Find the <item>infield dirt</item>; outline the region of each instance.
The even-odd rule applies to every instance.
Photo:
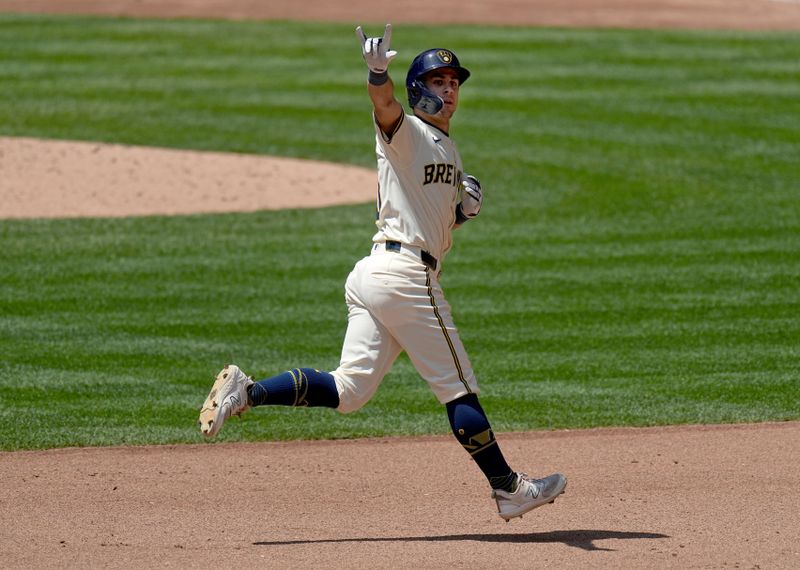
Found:
[[[11,568],[143,567],[510,568],[800,568],[800,421],[770,424],[542,432],[497,435],[512,464],[537,476],[561,469],[570,479],[567,493],[559,500],[506,525],[497,515],[479,471],[452,437],[398,438],[340,441],[69,449],[0,454],[0,503],[5,520],[0,529],[0,566]],[[264,188],[299,188],[303,181],[287,178],[279,160],[203,153],[210,170],[196,180],[192,178],[199,155],[187,152],[23,139],[0,139],[0,167],[3,184],[0,217],[20,217],[184,213],[187,202],[200,211],[254,210],[274,206]],[[364,22],[476,22],[542,25],[800,30],[800,3],[784,0],[640,0],[559,2],[555,0],[463,2],[445,0],[432,5],[418,0],[397,0],[388,7],[360,0],[345,3],[233,0],[0,0],[0,11],[65,12],[168,17],[286,18]],[[308,163],[302,170],[313,182],[307,192],[292,192],[302,199],[275,207],[308,206],[367,201],[375,190],[371,170]],[[154,187],[153,167],[171,171],[168,185]],[[24,193],[32,187],[43,199],[39,202]],[[314,195],[312,188],[327,188],[327,196]],[[243,179],[233,179],[231,172],[250,173]]]

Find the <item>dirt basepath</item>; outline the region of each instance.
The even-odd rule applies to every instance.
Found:
[[[358,23],[404,22],[425,24],[448,23],[603,27],[759,29],[766,30],[800,30],[800,1],[792,0],[461,0],[441,0],[432,4],[426,0],[394,0],[390,2],[376,2],[365,0],[338,2],[325,0],[175,0],[0,0],[0,11],[133,15],[149,17],[187,17],[239,19],[296,19]]]
[[[775,424],[499,434],[500,443],[514,466],[538,475],[561,469],[570,479],[567,494],[556,502],[506,526],[497,516],[477,468],[452,437],[433,438],[53,450],[0,454],[0,509],[6,518],[0,528],[0,566],[7,568],[251,567],[400,568],[800,568],[800,422]],[[20,217],[175,213],[227,211],[366,201],[373,197],[374,172],[303,162],[302,178],[290,178],[282,160],[257,157],[0,138],[0,217]],[[0,0],[0,11],[65,12],[147,16],[251,18],[307,18],[359,22],[474,22],[552,25],[800,30],[800,3],[789,0],[574,0],[496,0],[479,2],[400,0],[390,3],[257,0]]]
[[[755,425],[549,432],[500,435],[500,441],[513,463],[542,473],[560,469],[570,477],[566,494],[555,502],[506,525],[498,516],[477,468],[452,437],[294,443],[231,444],[103,449],[78,449],[0,454],[0,502],[7,521],[0,529],[0,547],[4,568],[154,568],[429,568],[573,568],[624,569],[750,568],[800,568],[800,493],[800,423]]]

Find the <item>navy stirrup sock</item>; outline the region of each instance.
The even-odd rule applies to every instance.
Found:
[[[337,408],[339,404],[339,396],[333,376],[328,373],[309,368],[303,368],[289,371],[255,383],[247,389],[251,406],[272,405],[277,405],[301,407],[324,407]]]
[[[487,418],[475,394],[469,394],[446,404],[449,421],[455,437],[470,454],[486,477],[492,488],[512,491],[517,479],[517,475],[509,466],[503,456]]]

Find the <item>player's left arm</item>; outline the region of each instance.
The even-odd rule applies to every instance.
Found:
[[[480,212],[483,199],[483,190],[480,182],[474,175],[464,174],[461,181],[460,186],[461,199],[456,208],[456,219],[455,228],[477,216]]]

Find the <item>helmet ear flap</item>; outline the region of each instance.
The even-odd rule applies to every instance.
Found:
[[[409,106],[413,109],[419,102],[422,96],[419,86],[419,81],[411,81],[407,86],[407,91]]]
[[[430,115],[434,115],[440,111],[444,104],[443,100],[428,89],[422,81],[417,78],[408,88],[409,105],[412,109],[416,108],[425,113]]]

